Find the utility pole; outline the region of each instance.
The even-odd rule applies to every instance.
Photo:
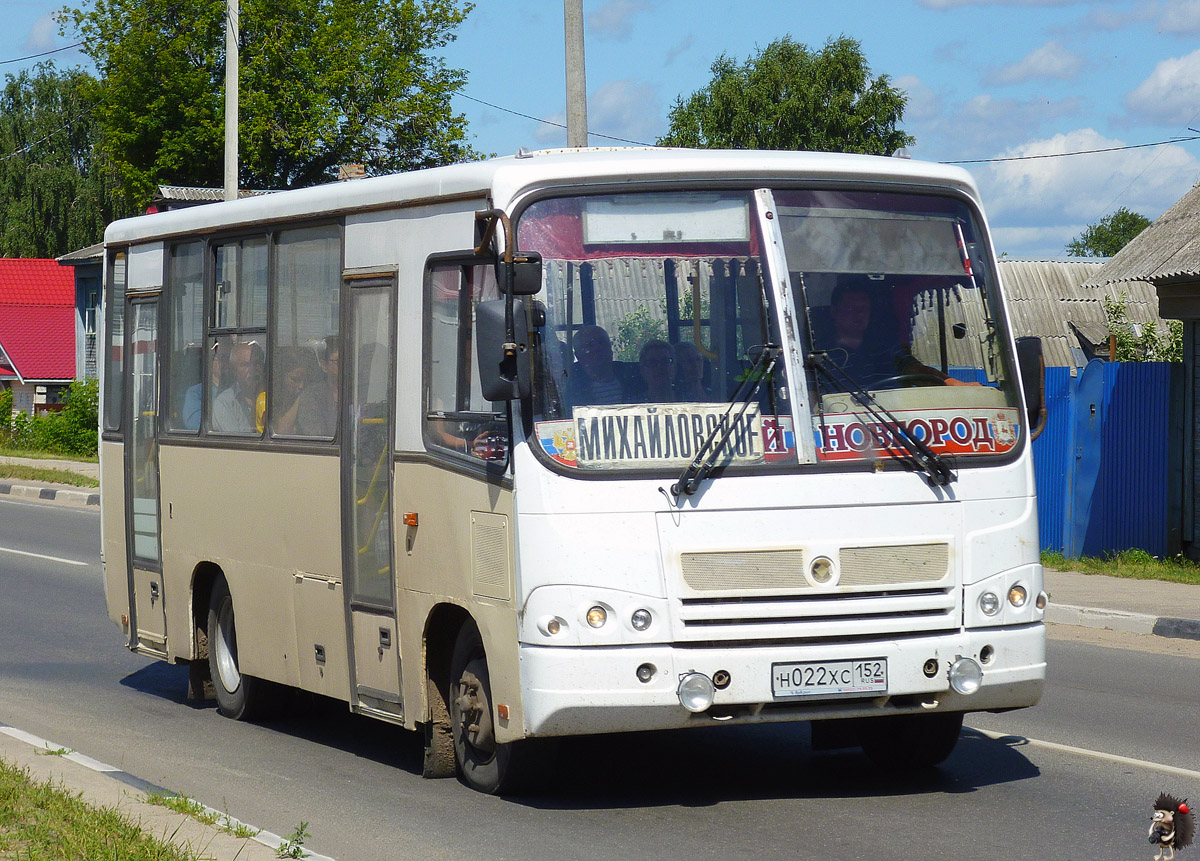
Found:
[[[565,24],[567,118],[567,147],[587,147],[588,139],[584,46],[584,27],[582,0],[564,0]]]
[[[238,199],[238,162],[239,158],[238,137],[239,67],[239,0],[227,0],[226,41],[226,60],[224,122],[225,147],[224,152],[224,199],[229,201]]]

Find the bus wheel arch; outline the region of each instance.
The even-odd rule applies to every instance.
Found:
[[[211,681],[219,713],[234,720],[252,720],[265,716],[270,709],[274,696],[269,682],[243,673],[238,659],[235,612],[233,599],[226,578],[219,573],[212,582],[208,600],[207,619],[208,663]]]
[[[434,607],[427,618],[423,638],[427,705],[424,724],[425,747],[422,773],[425,778],[439,778],[454,777],[457,771],[448,699],[450,686],[451,663],[459,631],[466,625],[474,625],[468,613],[461,607],[451,604],[440,604]]]
[[[215,698],[210,669],[208,629],[208,610],[213,586],[217,579],[224,577],[221,569],[212,562],[200,562],[192,573],[191,597],[192,640],[190,644],[188,700],[210,700]]]

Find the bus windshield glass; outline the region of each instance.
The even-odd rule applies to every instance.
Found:
[[[751,193],[690,191],[564,197],[537,201],[526,209],[518,222],[518,248],[542,254],[545,286],[539,297],[545,311],[534,375],[537,442],[544,454],[564,467],[582,470],[622,469],[679,471],[707,445],[716,447],[713,464],[733,468],[763,468],[796,463],[796,454],[783,441],[780,426],[792,422],[784,364],[761,361],[764,353],[775,355],[779,340],[776,317],[769,304]]]
[[[999,323],[998,292],[978,224],[969,207],[957,199],[932,195],[842,191],[788,191],[776,191],[775,199],[798,320],[803,321],[811,389],[810,401],[818,458],[825,461],[872,459],[901,453],[896,434],[905,433],[941,456],[1000,455],[1015,447],[1022,426],[1013,370]]]

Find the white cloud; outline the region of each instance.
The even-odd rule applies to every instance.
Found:
[[[534,137],[538,144],[544,147],[561,147],[566,145],[566,117],[565,112],[558,112],[544,117],[547,122],[542,122],[534,132]]]
[[[1185,126],[1191,124],[1200,110],[1200,49],[1185,56],[1161,61],[1150,75],[1136,88],[1126,96],[1125,105],[1130,112],[1146,119],[1166,125]]]
[[[58,24],[52,13],[41,16],[33,25],[23,45],[23,50],[31,52],[39,52],[53,49],[59,46]]]
[[[600,35],[616,39],[627,39],[632,33],[632,19],[638,13],[648,9],[650,5],[648,0],[610,0],[587,16],[587,22],[592,31]]]
[[[1159,28],[1165,32],[1183,35],[1194,35],[1200,33],[1200,0],[1168,0],[1162,7],[1158,20]]]
[[[973,167],[993,221],[1008,229],[1023,227],[1079,232],[1079,224],[1091,224],[1114,206],[1124,206],[1154,219],[1186,192],[1200,174],[1200,163],[1179,145],[1118,150],[1125,142],[1105,137],[1088,127],[1015,146],[1000,155],[1026,158]],[[1037,156],[1095,150],[1111,150],[1083,155],[1031,158]]]
[[[1044,44],[1020,60],[1002,67],[992,73],[989,78],[996,84],[1014,84],[1037,79],[1071,80],[1077,76],[1082,66],[1082,61],[1059,43],[1053,40]]]
[[[653,86],[645,81],[622,80],[604,84],[591,93],[588,106],[589,130],[629,140],[652,144],[658,136],[665,132],[665,113],[661,108],[659,98]],[[595,137],[590,143],[597,145],[620,142]]]

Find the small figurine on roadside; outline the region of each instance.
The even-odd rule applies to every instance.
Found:
[[[1153,806],[1154,810],[1149,835],[1149,842],[1157,847],[1156,861],[1172,861],[1175,849],[1182,849],[1191,845],[1195,834],[1195,819],[1185,799],[1181,800],[1167,793],[1160,793]]]

